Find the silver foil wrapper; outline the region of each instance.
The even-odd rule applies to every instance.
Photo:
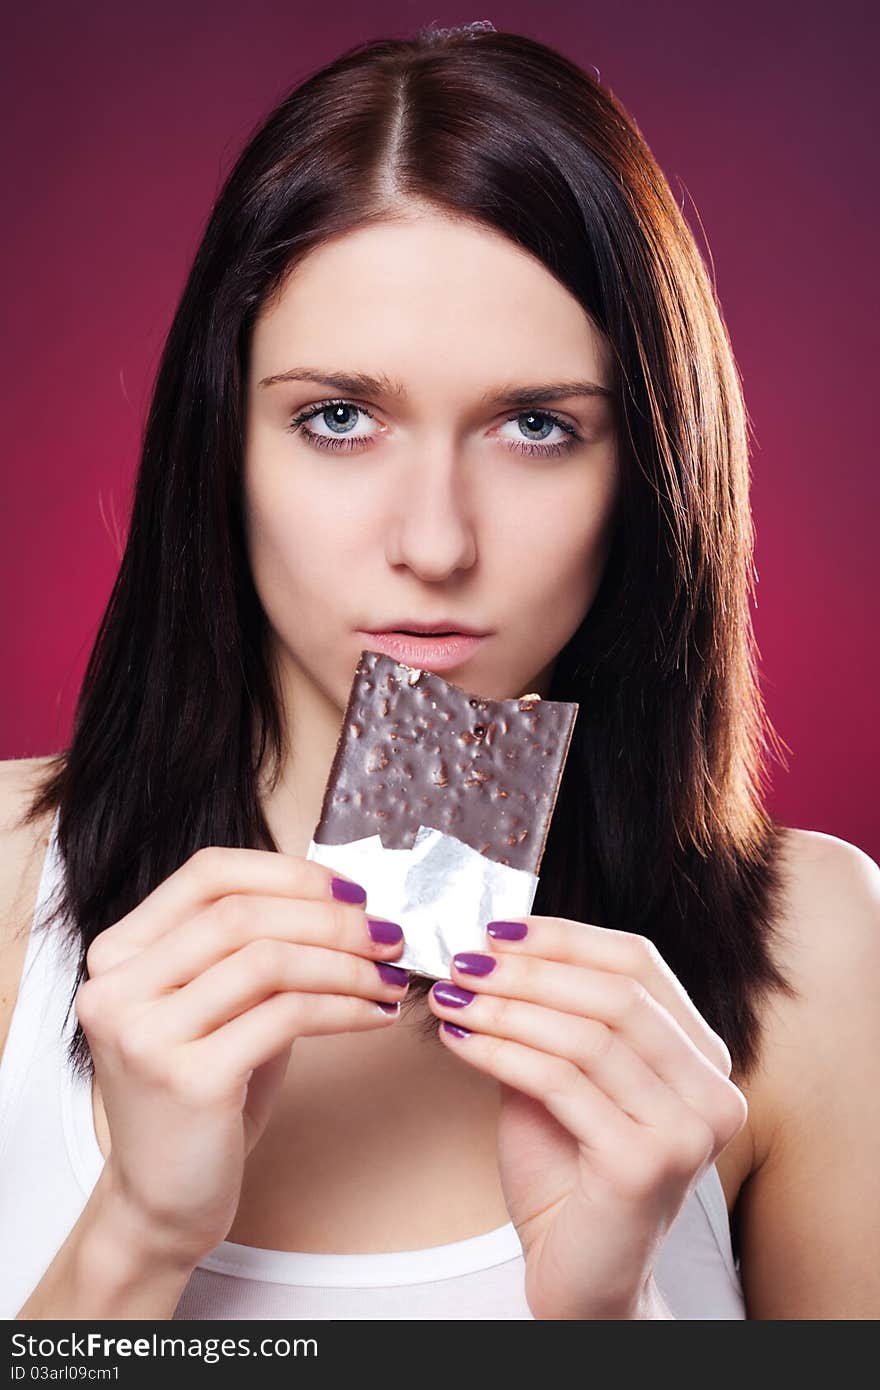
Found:
[[[405,948],[394,964],[433,978],[449,978],[452,956],[459,952],[485,950],[491,943],[485,928],[490,921],[529,915],[540,879],[533,873],[492,861],[460,840],[437,829],[420,826],[412,849],[385,849],[378,835],[343,844],[329,845],[310,843],[306,857],[347,876],[367,890],[366,912],[398,923],[404,931]]]

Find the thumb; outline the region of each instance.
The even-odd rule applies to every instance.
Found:
[[[268,1123],[286,1073],[293,1043],[290,1043],[278,1053],[253,1071],[248,1083],[247,1096],[243,1111],[246,1140],[246,1151],[248,1155],[261,1137]]]

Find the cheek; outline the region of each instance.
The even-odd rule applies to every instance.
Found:
[[[263,457],[253,460],[246,471],[243,499],[245,531],[251,569],[258,594],[271,619],[282,606],[289,614],[291,605],[327,594],[328,586],[344,584],[344,566],[341,562],[341,530],[313,490],[300,485],[292,470],[273,466],[272,460]],[[310,611],[311,603],[306,603],[301,610],[304,615]]]
[[[269,623],[283,649],[294,654],[310,668],[328,672],[344,709],[359,641],[350,635],[354,614],[369,592],[362,575],[367,554],[374,553],[373,541],[365,537],[364,500],[352,496],[356,489],[331,489],[312,479],[306,487],[289,473],[280,484],[274,471],[263,486],[255,472],[250,481],[247,498],[250,565],[256,591]]]
[[[363,526],[365,499],[338,465],[304,456],[301,445],[297,451],[283,434],[261,437],[258,431],[245,469],[244,496],[247,535],[254,552],[260,550],[293,560],[299,551],[308,557],[307,573],[312,573],[318,560],[324,556],[327,570],[347,559]]]
[[[611,540],[614,496],[614,475],[610,471],[593,474],[584,488],[583,483],[566,494],[559,492],[544,505],[536,498],[527,509],[528,527],[522,525],[522,509],[519,514],[516,545],[505,561],[511,584],[520,590],[526,585],[530,605],[555,629],[568,628],[579,623],[597,590],[603,573]]]

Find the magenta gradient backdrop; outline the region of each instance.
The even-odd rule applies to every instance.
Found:
[[[788,769],[774,762],[770,806],[787,824],[838,835],[880,858],[877,782],[877,468],[871,419],[875,406],[877,180],[874,162],[876,7],[858,3],[600,4],[361,4],[355,12],[263,0],[111,6],[38,1],[6,10],[0,89],[4,151],[3,485],[0,579],[3,597],[0,758],[15,758],[57,751],[69,738],[75,697],[116,569],[146,408],[160,347],[214,195],[243,142],[279,97],[312,70],[363,38],[404,35],[429,20],[448,25],[482,18],[549,43],[599,75],[628,108],[654,151],[713,269],[754,425],[753,490],[759,581],[755,618],[767,708],[789,750]]]

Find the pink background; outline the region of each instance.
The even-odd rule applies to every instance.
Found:
[[[869,418],[875,409],[877,185],[874,170],[876,8],[857,3],[617,4],[436,4],[362,4],[356,13],[263,0],[112,6],[37,1],[7,10],[0,76],[0,126],[7,134],[4,156],[2,415],[4,505],[0,522],[0,592],[3,596],[0,759],[38,755],[60,749],[69,737],[74,700],[117,566],[150,386],[165,332],[219,182],[249,134],[287,88],[358,40],[404,35],[430,20],[447,25],[482,18],[549,43],[599,75],[628,108],[654,151],[713,268],[755,431],[753,461],[759,604],[754,613],[765,696],[772,719],[790,749],[788,770],[774,763],[770,807],[787,824],[837,835],[880,857],[877,781],[877,464]]]

